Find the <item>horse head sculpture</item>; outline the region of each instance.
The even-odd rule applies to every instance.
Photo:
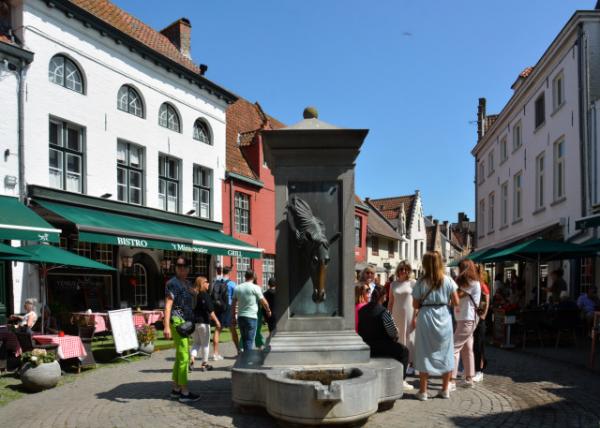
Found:
[[[325,226],[322,220],[314,216],[311,208],[307,202],[300,198],[293,196],[289,202],[287,207],[288,211],[288,222],[296,240],[298,247],[302,250],[304,257],[303,262],[307,264],[313,286],[312,300],[316,303],[323,302],[326,298],[326,291],[325,293],[326,282],[327,266],[330,260],[329,251],[329,245],[339,238],[340,233],[336,233],[331,239],[327,239]]]

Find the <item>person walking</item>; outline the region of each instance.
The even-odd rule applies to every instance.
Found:
[[[410,275],[412,272],[412,267],[407,261],[403,261],[398,264],[395,273],[395,281],[391,283],[390,288],[388,308],[398,329],[398,342],[406,346],[409,352],[409,364],[412,364],[412,358],[414,354],[414,330],[412,326],[413,308],[413,300],[412,293],[415,281],[410,279]],[[408,373],[411,374],[415,371],[410,367]]]
[[[368,267],[364,268],[360,275],[359,282],[368,286],[369,288],[369,295],[368,297],[370,301],[370,299],[371,293],[375,286],[375,269],[370,266],[366,266]]]
[[[176,276],[167,282],[166,287],[166,296],[164,326],[164,335],[165,339],[173,339],[175,346],[175,361],[173,366],[172,375],[173,387],[172,385],[171,398],[177,399],[181,402],[191,402],[199,400],[199,396],[189,391],[188,386],[188,368],[190,352],[190,341],[189,337],[182,337],[177,330],[177,327],[187,321],[193,322],[193,293],[192,288],[187,278],[189,271],[188,261],[183,257],[178,257],[176,261]]]
[[[371,300],[359,310],[359,315],[358,332],[361,337],[370,348],[370,354],[372,358],[379,357],[388,357],[398,360],[403,366],[403,385],[405,390],[413,389],[412,385],[405,381],[409,352],[407,348],[402,344],[398,342],[398,330],[390,313],[383,305],[386,299],[386,290],[384,286],[380,285],[376,285],[371,294]]]
[[[191,347],[190,358],[190,368],[193,368],[196,359],[199,355],[202,360],[200,371],[212,370],[212,366],[208,362],[209,355],[210,335],[211,329],[210,325],[211,319],[214,323],[216,328],[220,328],[220,323],[214,311],[214,307],[212,299],[208,292],[209,284],[206,277],[201,276],[196,278],[194,285],[195,292],[197,293],[196,301],[196,305],[194,309],[194,321],[196,325],[193,335],[193,343]]]
[[[210,292],[212,298],[215,305],[215,311],[220,323],[220,328],[215,327],[213,342],[213,355],[212,359],[216,361],[224,359],[219,352],[219,347],[220,335],[223,328],[229,328],[232,339],[237,350],[239,353],[239,340],[237,331],[232,321],[232,301],[233,295],[236,285],[229,277],[231,267],[222,267],[222,276],[215,281]]]
[[[272,312],[271,316],[267,318],[267,323],[269,331],[269,334],[272,334],[275,329],[276,323],[274,312],[275,304],[276,282],[274,277],[270,277],[268,281],[268,289],[265,291],[264,296],[267,301]]]
[[[262,349],[264,345],[264,339],[261,332],[263,323],[264,323],[265,315],[264,311],[259,305],[257,315],[257,325],[255,337],[255,348]],[[253,279],[253,282],[258,289],[262,292],[262,287],[258,284],[258,280],[256,274]]]
[[[452,375],[453,380],[450,385],[451,391],[456,389],[456,382],[459,358],[462,362],[465,378],[464,387],[473,387],[473,378],[475,374],[475,368],[473,348],[473,336],[478,323],[478,316],[477,312],[481,296],[480,278],[474,262],[468,259],[464,259],[459,264],[459,274],[456,281],[458,288],[459,304],[453,308],[456,322],[456,329],[454,333],[454,369]]]
[[[417,399],[424,401],[428,399],[427,384],[430,375],[442,375],[442,389],[439,395],[443,398],[450,398],[449,384],[454,366],[453,350],[454,346],[453,342],[452,319],[448,308],[449,302],[453,305],[458,305],[457,285],[452,279],[444,274],[444,266],[439,251],[428,252],[423,256],[422,265],[424,273],[413,289],[413,328],[416,328],[415,335],[415,349],[413,361],[415,369],[419,371],[420,383],[419,391],[416,395]]]
[[[234,291],[232,303],[233,312],[232,313],[232,326],[239,324],[244,353],[254,348],[254,344],[257,326],[258,302],[263,306],[267,317],[271,317],[271,311],[268,304],[261,291],[253,282],[254,274],[252,270],[245,271],[245,282],[236,286]]]
[[[486,321],[489,310],[491,298],[491,292],[486,282],[485,267],[478,263],[477,270],[480,278],[481,294],[481,301],[478,313],[479,321],[474,333],[474,366],[475,374],[473,378],[473,382],[481,382],[483,379],[483,371],[487,365],[487,362],[485,358],[485,353]]]

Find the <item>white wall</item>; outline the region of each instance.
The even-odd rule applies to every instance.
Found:
[[[18,196],[18,182],[13,188],[5,186],[5,177],[10,176],[18,178],[18,80],[14,72],[8,70],[0,64],[0,94],[2,94],[2,100],[0,103],[0,194],[14,196]],[[6,149],[10,154],[5,156]]]
[[[482,236],[477,227],[477,248],[489,247],[517,237],[523,236],[564,219],[564,236],[568,237],[575,233],[575,220],[581,217],[581,196],[579,142],[577,51],[574,45],[575,39],[574,33],[562,50],[558,51],[544,73],[539,76],[531,75],[528,79],[535,79],[534,83],[523,95],[520,102],[508,111],[504,112],[490,134],[486,135],[476,150],[476,163],[484,161],[485,167],[483,184],[477,178],[477,218],[478,226],[482,219],[479,209],[481,199],[485,199],[485,209],[484,218],[485,232]],[[565,180],[566,198],[558,203],[553,200],[553,182],[554,144],[561,136],[565,141]],[[540,211],[536,209],[535,198],[536,157],[545,152],[544,205]],[[513,222],[513,175],[522,170],[522,221]],[[552,81],[559,72],[564,73],[564,90],[565,102],[557,111],[553,111],[553,98]],[[535,130],[535,99],[545,91],[545,102],[546,120],[544,125]],[[501,184],[508,181],[508,225],[501,228]],[[522,125],[523,146],[513,152],[512,145],[512,129],[520,120]],[[495,191],[494,218],[494,230],[489,230],[489,195]],[[508,148],[508,160],[501,164],[500,141],[507,136]],[[494,151],[495,169],[489,176],[488,152]]]
[[[383,237],[379,236],[379,248],[378,255],[373,254],[371,235],[369,235],[367,239],[367,262],[376,266],[385,269],[384,263],[388,263],[391,265],[390,274],[393,274],[398,264],[401,260],[398,245],[399,241],[395,240],[395,247],[394,256],[390,257],[388,247],[390,240]],[[387,275],[381,272],[381,280],[387,280]]]
[[[25,1],[23,38],[27,48],[35,52],[35,57],[28,74],[26,112],[26,146],[29,154],[26,158],[26,177],[28,184],[49,185],[48,162],[48,119],[53,116],[85,127],[86,176],[85,187],[88,195],[97,197],[105,193],[112,193],[112,200],[117,198],[116,157],[117,138],[146,147],[145,200],[147,206],[158,208],[158,154],[164,153],[182,160],[182,177],[180,193],[180,210],[184,213],[193,208],[192,177],[192,164],[198,164],[214,170],[213,220],[220,221],[222,217],[221,186],[225,171],[225,104],[203,92],[197,87],[171,73],[161,69],[108,38],[74,20],[66,18],[64,14],[38,1]],[[80,65],[85,77],[85,94],[81,94],[51,83],[48,78],[48,67],[51,57],[62,52]],[[117,93],[122,84],[129,84],[136,88],[143,98],[145,106],[145,119],[140,118],[117,109]],[[172,103],[180,112],[182,133],[174,132],[158,125],[158,111],[161,104],[168,101]],[[192,139],[193,123],[198,118],[203,118],[210,125],[214,144],[210,146]]]
[[[423,254],[427,251],[427,239],[424,215],[423,210],[422,201],[419,192],[415,200],[415,206],[412,215],[412,219],[409,223],[409,230],[408,232],[410,237],[409,248],[409,252],[407,258],[411,264],[413,269],[417,272],[421,270]],[[417,243],[417,252],[415,252],[415,240]],[[421,242],[422,244],[423,251],[421,251]]]

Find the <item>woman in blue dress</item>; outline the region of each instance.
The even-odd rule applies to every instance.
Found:
[[[453,328],[452,321],[448,307],[450,303],[455,306],[459,303],[456,283],[449,277],[444,274],[444,266],[439,252],[434,251],[426,253],[423,257],[422,266],[424,270],[424,275],[417,283],[413,290],[413,306],[415,310],[413,316],[413,325],[416,329],[415,336],[415,352],[413,361],[415,369],[419,371],[420,379],[420,388],[416,398],[423,401],[428,400],[427,383],[430,375],[442,376],[442,389],[439,394],[443,398],[449,398],[449,385],[454,364]]]

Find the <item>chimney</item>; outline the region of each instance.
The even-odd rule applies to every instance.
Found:
[[[485,132],[484,126],[486,115],[486,98],[479,98],[477,116],[477,127],[478,141],[483,137]]]
[[[450,239],[450,230],[449,223],[448,221],[444,221],[443,224],[445,229],[444,230],[446,234],[446,237],[449,241]]]
[[[191,22],[186,18],[181,18],[167,27],[160,31],[160,33],[167,37],[176,48],[185,56],[191,59]]]
[[[458,215],[458,223],[462,223],[466,218],[466,214],[463,212],[459,212]]]

